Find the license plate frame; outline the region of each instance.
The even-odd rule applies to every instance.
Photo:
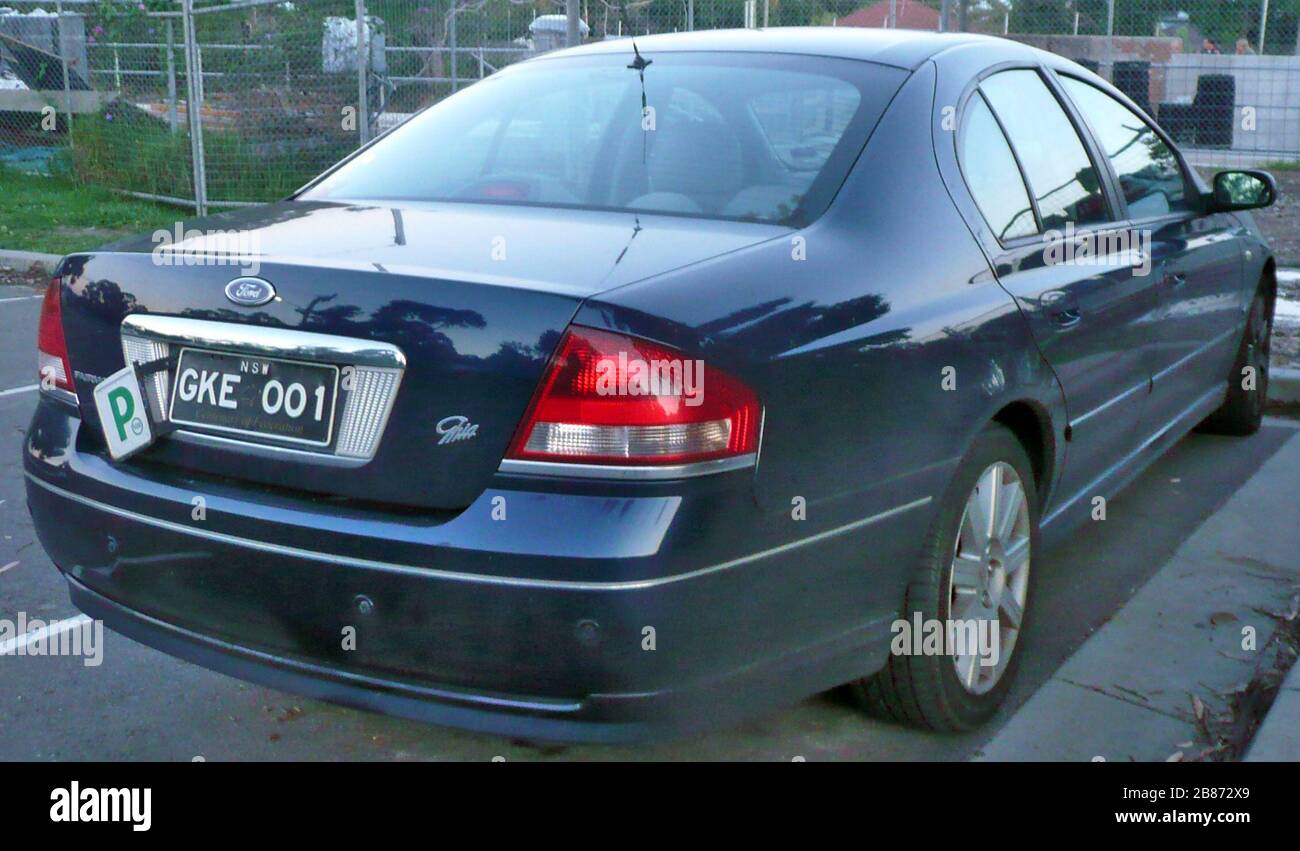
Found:
[[[182,347],[178,354],[169,396],[168,421],[174,426],[216,432],[253,439],[273,445],[286,443],[320,449],[332,447],[335,436],[335,428],[339,410],[339,388],[340,370],[338,365],[198,347]],[[177,419],[176,408],[178,400],[189,405],[193,400],[182,399],[180,392],[181,380],[185,373],[186,355],[205,359],[208,366],[222,362],[257,362],[263,364],[282,364],[310,373],[320,371],[328,374],[319,385],[328,390],[328,411],[322,411],[325,433],[323,438],[308,438],[191,419]],[[258,381],[257,398],[263,397],[267,383],[277,379],[268,371],[254,376]],[[235,368],[221,370],[222,374],[229,372],[243,377],[250,374]],[[310,390],[304,388],[308,406],[316,385]],[[282,404],[289,389],[282,386]],[[262,411],[263,416],[276,416]]]

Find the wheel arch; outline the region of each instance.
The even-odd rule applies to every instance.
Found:
[[[1049,413],[1041,404],[1031,399],[1018,399],[1005,405],[992,417],[992,421],[1004,426],[1012,432],[1025,450],[1031,461],[1039,507],[1045,504],[1055,473],[1056,442]]]
[[[1266,293],[1270,321],[1274,314],[1277,295],[1277,266],[1275,257],[1269,256],[1264,263],[1258,288]]]

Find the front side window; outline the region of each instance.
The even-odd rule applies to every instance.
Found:
[[[962,171],[972,195],[996,237],[1003,241],[1036,233],[1038,229],[1024,182],[1007,141],[982,96],[976,93],[969,102],[960,141],[960,160]]]
[[[998,73],[983,81],[980,87],[1000,120],[1020,161],[1039,208],[1043,229],[1062,229],[1066,224],[1083,225],[1104,222],[1109,216],[1098,173],[1067,114],[1036,71],[1025,69]]]
[[[452,201],[652,212],[800,225],[816,217],[829,203],[906,72],[865,62],[815,57],[741,53],[644,53],[650,64],[637,68],[629,41],[627,52],[543,59],[513,66],[426,110],[298,196],[305,200],[370,201]]]
[[[1143,218],[1190,210],[1184,176],[1175,154],[1142,118],[1114,98],[1091,85],[1069,77],[1062,77],[1062,82],[1069,95],[1090,124],[1100,146],[1114,168],[1127,204],[1130,218]]]

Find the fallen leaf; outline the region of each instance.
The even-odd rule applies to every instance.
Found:
[[[1211,624],[1216,626],[1223,623],[1231,623],[1239,620],[1235,614],[1224,611],[1212,613],[1209,620]]]

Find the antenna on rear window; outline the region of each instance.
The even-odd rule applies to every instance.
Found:
[[[643,129],[643,166],[647,161],[647,136],[648,130],[645,129],[645,120],[648,104],[645,86],[644,71],[653,61],[645,58],[640,54],[635,42],[635,38],[631,35],[632,29],[627,17],[626,4],[620,4],[619,12],[623,27],[629,34],[635,58],[627,67],[638,72],[641,90],[641,107],[640,118]]]
[[[636,70],[643,75],[644,69],[654,61],[646,59],[639,53],[633,37],[632,42],[635,58],[633,62],[626,67]]]

